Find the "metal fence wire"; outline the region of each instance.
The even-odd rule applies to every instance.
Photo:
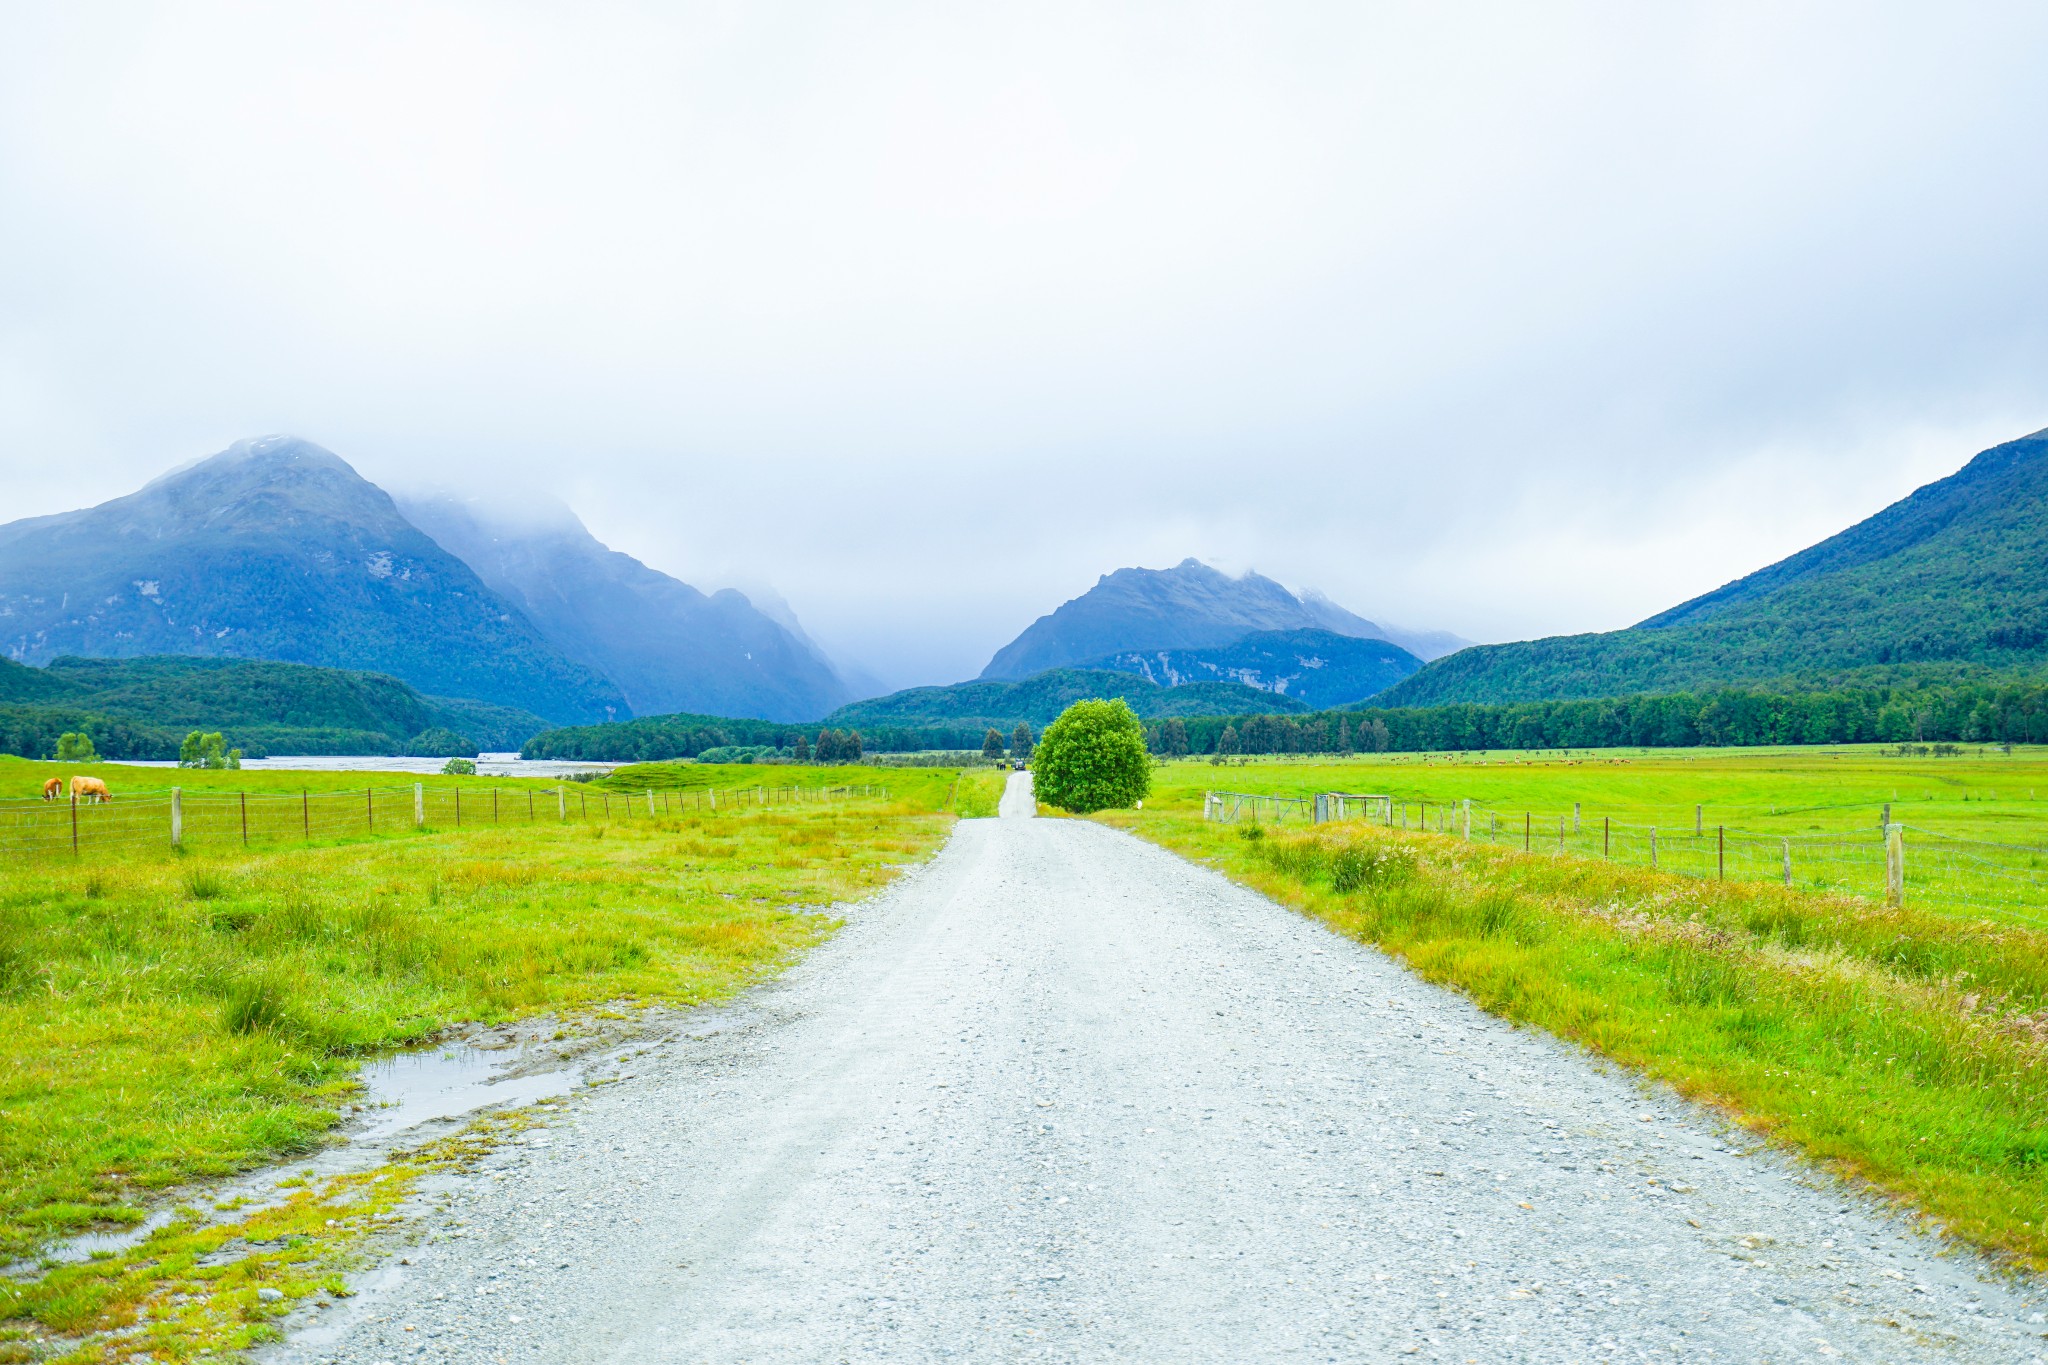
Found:
[[[572,822],[597,823],[807,804],[877,794],[872,786],[807,787],[790,785],[715,790],[621,792],[564,784],[552,788],[413,785],[293,793],[171,789],[118,795],[112,801],[0,799],[0,857],[94,856],[124,851],[286,846],[410,831]]]
[[[1537,854],[1600,858],[1703,879],[1777,882],[1791,888],[1822,891],[2048,928],[2048,848],[1961,838],[1902,824],[1846,832],[1780,835],[1691,822],[1661,827],[1563,812],[1505,811],[1467,802],[1413,802],[1331,793],[1303,799],[1210,791],[1205,798],[1205,819],[1314,822],[1362,820],[1396,829],[1432,832]]]

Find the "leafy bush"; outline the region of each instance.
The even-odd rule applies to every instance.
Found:
[[[441,771],[443,775],[475,775],[477,771],[476,763],[472,759],[457,757],[453,757],[448,759]]]
[[[179,750],[179,766],[183,768],[204,769],[241,769],[242,749],[226,749],[223,735],[217,732],[205,733],[195,730],[188,733]]]
[[[1044,732],[1033,755],[1034,792],[1041,801],[1077,813],[1133,806],[1150,791],[1150,762],[1140,721],[1125,701],[1079,700],[1068,707]]]

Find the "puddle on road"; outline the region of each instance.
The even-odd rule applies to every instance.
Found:
[[[372,1167],[387,1159],[394,1137],[432,1121],[460,1119],[487,1106],[521,1106],[569,1092],[584,1078],[582,1066],[562,1065],[559,1055],[525,1046],[484,1049],[454,1042],[427,1050],[392,1055],[366,1064],[358,1074],[365,1092],[334,1132],[342,1140],[318,1153],[251,1171],[205,1193],[207,1202],[250,1201],[237,1210],[216,1210],[235,1219],[280,1201],[276,1181],[287,1172],[320,1178]],[[76,1235],[45,1249],[37,1260],[66,1264],[127,1250],[172,1220],[174,1208],[158,1207],[144,1221],[126,1228]],[[31,1273],[32,1262],[0,1268],[5,1275]],[[527,1062],[557,1064],[552,1067],[514,1075]]]
[[[359,1075],[367,1093],[366,1112],[352,1138],[357,1141],[377,1141],[433,1119],[456,1117],[489,1105],[530,1103],[570,1091],[580,1077],[572,1068],[517,1075],[497,1074],[517,1067],[525,1055],[524,1048],[513,1052],[489,1051],[453,1043],[429,1051],[397,1054],[368,1064]]]

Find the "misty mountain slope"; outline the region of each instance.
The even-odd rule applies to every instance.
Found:
[[[940,687],[914,688],[842,707],[826,718],[827,725],[848,728],[897,726],[909,728],[999,728],[1006,734],[1019,720],[1041,729],[1075,700],[1123,697],[1140,717],[1148,719],[1208,715],[1307,711],[1305,703],[1226,681],[1206,681],[1165,688],[1127,671],[1056,669],[1019,681],[983,680]]]
[[[1403,648],[1384,640],[1357,638],[1322,629],[1256,632],[1223,646],[1202,650],[1127,651],[1084,666],[1133,673],[1165,688],[1196,682],[1223,681],[1295,699],[1317,709],[1336,707],[1367,699],[1420,669],[1421,661]]]
[[[1880,667],[1902,672],[1963,666],[1999,672],[2037,669],[2048,662],[2048,432],[2038,432],[1980,453],[1956,474],[1929,485],[1824,542],[1624,630],[1476,647],[1433,663],[1376,699],[1386,705],[1597,697],[1787,679],[1823,679]]]
[[[625,708],[613,685],[565,657],[463,563],[402,517],[390,498],[332,453],[301,439],[276,436],[247,441],[159,478],[136,493],[91,508],[0,525],[0,653],[35,664],[64,655],[127,657],[172,654],[268,659],[391,674],[423,692],[481,699],[562,721],[602,720]]]
[[[1073,667],[1130,651],[1201,650],[1229,644],[1254,632],[1319,629],[1362,638],[1388,639],[1382,628],[1316,595],[1300,599],[1277,582],[1252,572],[1235,579],[1190,557],[1171,569],[1123,568],[1102,577],[1094,587],[1039,619],[995,654],[980,676],[984,679],[1021,679],[1054,667]]]
[[[1311,589],[1300,594],[1300,601],[1316,626],[1337,635],[1386,641],[1398,646],[1421,662],[1430,661],[1470,646],[1473,642],[1448,631],[1417,631],[1367,620],[1338,605],[1320,592]]]
[[[569,509],[560,505],[515,516],[492,510],[480,501],[440,496],[401,499],[400,506],[411,521],[475,570],[487,585],[513,603],[566,655],[612,680],[637,715],[689,712],[790,721],[816,719],[848,699],[848,688],[809,642],[731,589],[708,595],[597,541]]]

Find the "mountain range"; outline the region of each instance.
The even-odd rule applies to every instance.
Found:
[[[65,656],[127,657],[185,655],[264,659],[392,675],[428,695],[472,698],[533,713],[557,723],[604,721],[647,707],[809,720],[845,699],[848,691],[813,648],[736,593],[705,594],[598,543],[565,507],[525,525],[444,496],[399,504],[336,455],[298,437],[247,439],[98,507],[0,525],[0,655],[34,665]]]
[[[1050,669],[1020,681],[980,680],[943,687],[914,688],[840,708],[825,719],[828,726],[864,730],[889,727],[909,729],[955,728],[977,730],[992,727],[1007,733],[1020,721],[1042,729],[1075,700],[1123,698],[1142,719],[1261,712],[1303,712],[1311,708],[1301,701],[1227,681],[1201,681],[1166,688],[1127,671]]]
[[[1731,684],[1790,688],[2036,673],[2048,662],[2048,430],[1984,450],[1954,475],[1930,484],[1826,541],[1622,630],[1474,647],[1434,662],[1374,699],[1381,706],[1608,697],[1702,689]]]
[[[1318,630],[1336,635],[1391,642],[1419,660],[1438,657],[1467,643],[1444,633],[1419,634],[1389,629],[1358,616],[1314,592],[1297,596],[1279,583],[1252,572],[1233,578],[1191,557],[1168,569],[1124,568],[1103,576],[1093,587],[1034,622],[995,654],[979,676],[984,680],[1022,679],[1052,668],[1077,667],[1122,654],[1215,649],[1260,632]]]

